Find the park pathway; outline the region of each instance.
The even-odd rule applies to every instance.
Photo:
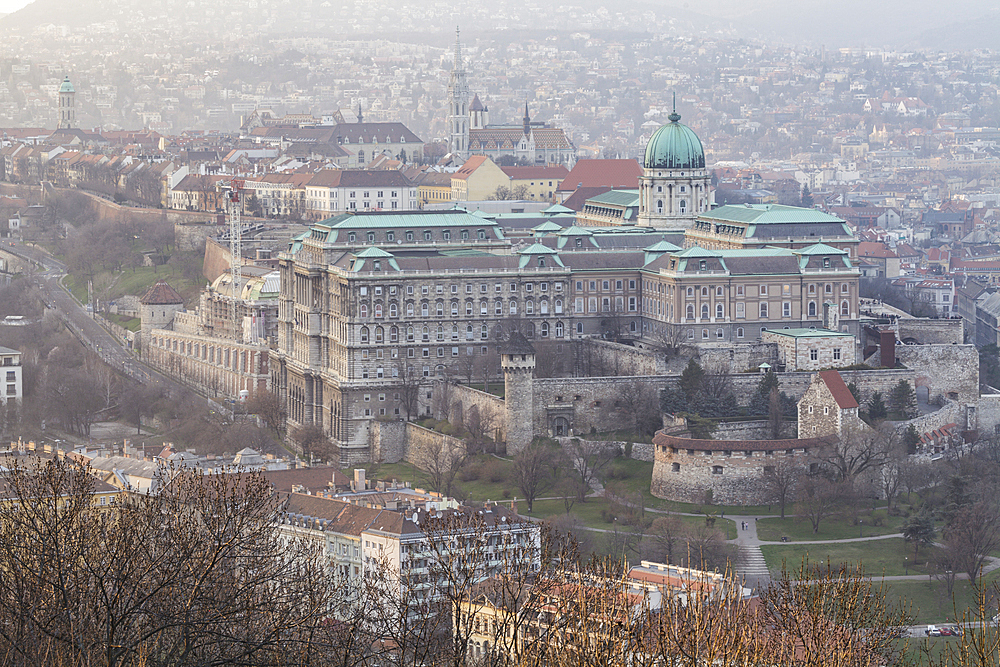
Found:
[[[760,547],[761,543],[757,536],[757,527],[756,516],[728,516],[725,520],[731,520],[735,522],[737,530],[737,538],[733,541],[739,549],[739,555],[735,567],[736,573],[745,583],[756,591],[767,584],[770,580],[770,573]]]

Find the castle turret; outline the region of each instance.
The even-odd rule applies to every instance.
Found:
[[[507,455],[514,455],[530,445],[534,435],[533,422],[533,378],[535,366],[535,350],[528,340],[519,332],[515,331],[500,348],[501,364],[505,379],[505,406]]]
[[[450,79],[448,92],[449,116],[448,120],[449,128],[449,145],[450,151],[464,158],[468,157],[470,112],[469,105],[469,88],[463,62],[458,29],[456,29],[456,38],[454,60],[454,64]]]
[[[141,308],[140,314],[141,324],[141,332],[144,336],[154,329],[169,328],[176,312],[183,310],[183,299],[165,280],[159,280],[140,298]]]

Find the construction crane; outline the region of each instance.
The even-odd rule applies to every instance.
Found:
[[[232,178],[225,192],[229,226],[229,235],[231,259],[231,278],[232,292],[231,315],[234,337],[237,342],[241,341],[241,326],[238,320],[239,314],[239,305],[242,282],[242,236],[241,213],[241,192],[244,186],[244,179]]]

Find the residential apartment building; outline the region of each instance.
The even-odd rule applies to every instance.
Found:
[[[402,172],[395,170],[338,170],[328,169],[317,172],[305,183],[305,196],[308,218],[318,220],[327,218],[340,212],[355,211],[392,211],[415,210],[419,207],[418,186],[410,181]]]
[[[21,351],[0,346],[0,370],[3,374],[3,390],[0,394],[0,403],[4,404],[12,400],[21,402],[23,398]]]
[[[491,504],[481,511],[466,508],[435,510],[402,506],[397,510],[367,507],[317,495],[290,493],[284,499],[280,531],[291,538],[305,539],[317,544],[338,574],[353,579],[368,574],[382,577],[391,594],[403,595],[402,586],[410,587],[408,594],[411,603],[427,604],[439,599],[442,587],[448,584],[434,576],[452,563],[475,562],[481,566],[480,575],[484,579],[495,574],[504,562],[505,556],[534,559],[537,563],[540,543],[540,530],[538,525],[520,518],[508,509]],[[481,561],[475,557],[448,559],[451,543],[470,550],[482,549]]]
[[[804,248],[681,249],[660,230],[568,227],[561,229],[549,219],[514,249],[496,221],[457,210],[435,212],[367,213],[345,214],[316,224],[280,255],[281,288],[278,316],[278,348],[271,358],[271,385],[287,403],[289,426],[320,425],[339,446],[344,463],[367,461],[369,420],[409,416],[430,406],[407,403],[408,390],[437,376],[466,375],[472,365],[480,368],[496,355],[496,346],[516,329],[533,341],[542,356],[565,357],[571,342],[581,337],[676,339],[699,345],[723,346],[759,340],[764,329],[823,327],[825,311],[836,313],[838,330],[856,334],[858,318],[858,273],[846,251],[819,242]]]

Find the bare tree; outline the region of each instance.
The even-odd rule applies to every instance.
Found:
[[[841,430],[840,436],[821,450],[818,455],[819,460],[840,480],[852,483],[862,473],[870,469],[881,467],[891,459],[895,450],[899,445],[899,441],[890,425],[883,424],[877,429],[869,428],[861,424],[850,424]]]
[[[267,427],[276,431],[280,431],[284,424],[286,415],[285,406],[278,395],[266,389],[259,389],[252,394],[246,403],[246,409],[248,413],[258,415]]]
[[[51,460],[30,468],[16,464],[6,470],[4,480],[9,500],[0,507],[0,565],[7,574],[0,582],[0,652],[12,665],[102,665],[109,667],[144,664],[154,655],[158,664],[199,665],[259,664],[268,656],[280,663],[298,654],[309,628],[320,628],[331,603],[329,586],[318,551],[300,541],[280,539],[275,521],[281,502],[261,475],[176,473],[158,494],[122,496],[103,506],[95,502],[95,478],[69,460]]]
[[[421,385],[421,378],[412,365],[408,365],[402,358],[398,363],[398,382],[397,386],[399,390],[400,398],[400,404],[405,411],[407,420],[411,420],[418,414],[419,404],[419,396]]]
[[[960,508],[950,523],[943,531],[944,549],[953,555],[954,562],[974,581],[980,576],[984,564],[989,555],[1000,546],[1000,519],[994,506],[982,501],[971,505]]]
[[[650,384],[637,381],[633,381],[624,385],[617,393],[615,404],[616,410],[632,432],[640,435],[645,434],[651,435],[663,424],[656,392]]]
[[[418,461],[417,465],[429,475],[430,484],[433,490],[451,496],[455,479],[468,457],[466,448],[453,446],[443,440],[438,445],[429,448],[422,460]]]
[[[797,513],[807,518],[812,526],[814,534],[818,532],[822,521],[827,518],[836,514],[844,496],[845,488],[843,483],[830,481],[824,477],[808,477],[804,484],[797,507]]]
[[[586,497],[597,474],[611,462],[619,453],[617,448],[601,441],[589,441],[573,438],[565,450],[570,462],[576,471],[577,501],[586,503]]]
[[[533,503],[538,496],[554,486],[557,479],[556,462],[559,458],[558,454],[550,447],[540,442],[534,442],[517,454],[514,459],[513,470],[514,480],[519,489],[523,493],[528,506],[528,512],[533,511]]]
[[[787,504],[795,501],[801,473],[800,467],[787,460],[783,459],[772,466],[765,467],[763,475],[765,487],[769,503],[779,504],[781,518],[784,519]]]
[[[782,576],[761,592],[760,622],[770,630],[765,633],[766,642],[759,656],[767,656],[767,664],[793,664],[805,667],[838,666],[877,667],[896,663],[906,651],[906,642],[899,642],[897,628],[909,625],[911,617],[901,604],[888,602],[886,585],[876,583],[860,569],[818,568],[805,562],[791,571],[783,570]]]

